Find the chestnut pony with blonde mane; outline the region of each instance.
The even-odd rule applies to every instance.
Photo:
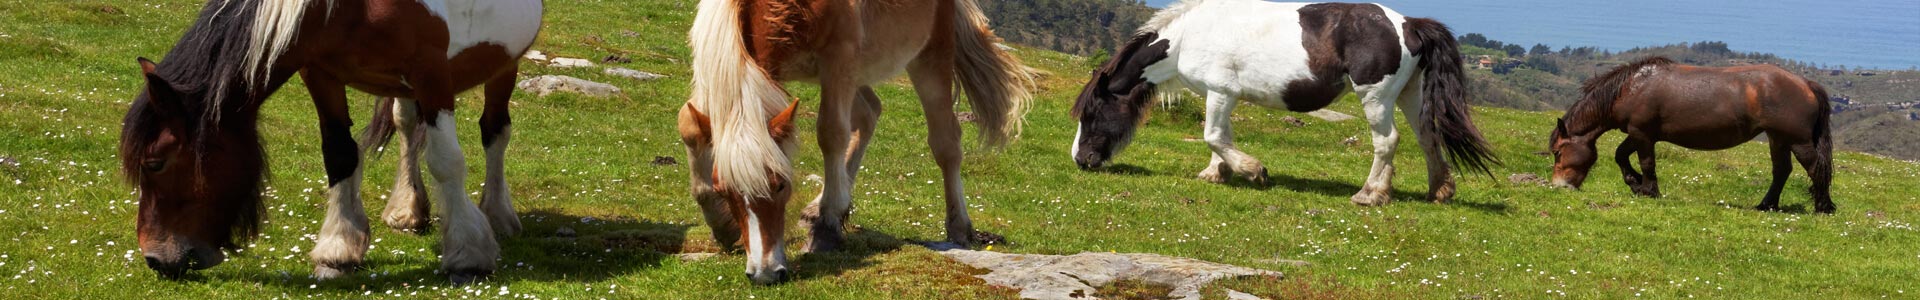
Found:
[[[691,193],[700,204],[717,241],[725,245],[745,244],[748,256],[747,274],[753,282],[765,284],[787,280],[784,209],[792,194],[793,117],[798,105],[780,85],[787,81],[814,81],[822,86],[816,139],[825,157],[825,186],[799,222],[811,232],[805,251],[832,251],[844,243],[853,180],[880,114],[882,105],[870,86],[904,72],[910,76],[926,116],[929,145],[944,178],[947,240],[967,245],[973,232],[960,179],[961,131],[954,107],[957,89],[965,91],[985,145],[1001,146],[1017,135],[1032,77],[1014,57],[1000,50],[975,0],[702,0],[689,36],[693,58],[693,95],[678,117],[680,132],[689,152]]]
[[[429,206],[419,175],[422,150],[444,207],[441,269],[459,284],[491,273],[500,254],[495,235],[511,235],[521,229],[503,175],[504,152],[511,132],[507,105],[517,73],[517,59],[531,45],[543,21],[541,0],[434,0],[412,1],[325,0],[211,0],[161,63],[138,59],[146,83],[125,116],[119,150],[124,174],[140,193],[136,232],[148,267],[169,278],[222,263],[224,254],[258,233],[263,206],[261,194],[266,176],[266,159],[257,128],[261,104],[296,74],[302,78],[318,115],[328,186],[326,215],[310,254],[317,279],[334,278],[358,269],[370,247],[370,230],[360,197],[363,146],[379,144],[399,130],[402,141],[399,174],[383,218],[392,228],[417,232],[427,226]],[[465,192],[466,164],[454,130],[455,93],[484,85],[485,109],[479,121],[487,165],[481,203],[476,207]],[[363,142],[353,140],[346,87],[383,97]]]

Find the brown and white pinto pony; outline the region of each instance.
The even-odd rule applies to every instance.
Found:
[[[1070,154],[1082,169],[1100,168],[1128,146],[1158,91],[1184,88],[1206,94],[1204,139],[1214,154],[1196,177],[1221,184],[1236,174],[1263,185],[1267,179],[1266,166],[1234,145],[1230,113],[1242,101],[1270,108],[1304,112],[1322,109],[1341,97],[1349,87],[1359,96],[1371,130],[1374,157],[1363,187],[1350,200],[1362,206],[1383,205],[1390,201],[1393,158],[1401,137],[1394,124],[1395,107],[1407,118],[1426,157],[1429,201],[1446,202],[1454,195],[1454,182],[1447,161],[1472,171],[1486,172],[1486,165],[1499,163],[1471,120],[1460,56],[1452,33],[1445,25],[1430,19],[1406,17],[1378,4],[1330,3],[1284,3],[1249,0],[1184,0],[1160,11],[1104,65],[1094,71],[1071,111],[1080,122]]]
[[[369,228],[360,197],[362,150],[350,132],[347,86],[385,98],[368,131],[370,138],[383,138],[398,129],[403,141],[400,174],[383,219],[395,229],[415,230],[427,227],[429,206],[419,182],[418,152],[424,150],[439,196],[445,203],[441,267],[458,284],[490,273],[499,254],[494,234],[511,235],[520,229],[502,173],[502,160],[510,134],[507,104],[517,72],[517,58],[529,47],[540,29],[542,4],[539,0],[432,0],[410,1],[328,0],[208,1],[194,23],[160,64],[139,58],[146,84],[125,116],[119,150],[125,176],[139,189],[138,238],[148,266],[167,278],[179,277],[188,270],[210,268],[224,261],[223,253],[257,234],[262,212],[260,193],[266,177],[266,159],[257,128],[262,103],[297,73],[303,78],[318,114],[328,186],[327,214],[311,254],[317,278],[333,278],[357,269],[369,247]],[[487,176],[480,206],[472,205],[463,189],[467,170],[454,130],[455,93],[483,85],[487,104],[479,123],[487,155]]]
[[[1655,144],[1662,141],[1690,149],[1721,150],[1744,144],[1762,133],[1767,134],[1771,151],[1773,179],[1767,193],[1756,209],[1766,211],[1776,210],[1785,182],[1792,172],[1794,158],[1807,170],[1812,181],[1809,190],[1817,213],[1833,213],[1836,208],[1830,198],[1829,189],[1832,176],[1832,148],[1829,99],[1823,86],[1773,65],[1722,67],[1702,67],[1679,64],[1663,57],[1650,57],[1616,68],[1603,75],[1588,80],[1582,87],[1584,97],[1569,108],[1565,116],[1557,121],[1549,146],[1555,158],[1551,184],[1577,190],[1598,158],[1594,145],[1603,133],[1618,129],[1628,135],[1615,151],[1615,159],[1628,186],[1636,194],[1655,198],[1661,195],[1655,170]],[[1634,171],[1628,157],[1638,153],[1641,172]]]
[[[997,37],[993,36],[974,0],[702,0],[689,37],[693,55],[693,93],[679,117],[679,129],[689,153],[691,194],[699,202],[717,241],[724,245],[745,244],[748,257],[747,274],[753,282],[765,284],[787,280],[784,208],[792,196],[792,118],[797,106],[780,84],[789,81],[815,81],[822,87],[816,139],[825,156],[824,189],[806,211],[799,226],[810,227],[811,238],[803,248],[807,251],[831,251],[843,245],[854,179],[882,108],[870,86],[906,71],[910,76],[927,119],[928,143],[945,181],[947,240],[969,245],[972,229],[960,177],[962,133],[954,110],[956,81],[966,93],[985,145],[1002,145],[1017,135],[1031,77],[1014,57],[996,48]]]

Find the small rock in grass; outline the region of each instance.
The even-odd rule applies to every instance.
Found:
[[[577,236],[577,232],[573,229],[569,227],[561,227],[555,230],[555,236],[560,237],[573,237]]]
[[[1359,144],[1357,136],[1351,136],[1339,142],[1343,145],[1348,146],[1355,146]]]
[[[1307,125],[1304,121],[1292,116],[1282,116],[1280,120],[1284,123],[1292,125],[1294,127],[1301,127]]]
[[[572,77],[560,75],[544,75],[520,81],[516,86],[519,88],[543,97],[556,92],[570,92],[595,97],[609,97],[618,94],[622,91],[617,87],[603,83],[594,82]]]
[[[555,67],[562,68],[585,67],[595,66],[592,62],[584,59],[572,58],[552,58],[550,66]]]
[[[1523,184],[1544,185],[1547,183],[1544,179],[1537,175],[1529,173],[1518,173],[1510,175],[1509,180],[1514,183]]]
[[[537,50],[529,50],[522,56],[525,58],[531,60],[544,62],[549,60],[549,57],[542,52]]]
[[[656,156],[651,163],[656,166],[666,166],[677,165],[678,163],[674,157],[668,156]]]
[[[608,68],[603,71],[604,74],[618,76],[632,79],[640,81],[647,81],[665,78],[668,76],[653,73],[629,69],[623,68]]]
[[[1333,122],[1339,122],[1354,119],[1354,116],[1330,110],[1323,109],[1310,112],[1307,114],[1326,121]]]
[[[619,54],[613,54],[602,58],[601,63],[631,63],[631,59],[625,55]]]
[[[689,262],[703,260],[717,256],[717,253],[680,253],[675,255],[677,258],[685,262]]]

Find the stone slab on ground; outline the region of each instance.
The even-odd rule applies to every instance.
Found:
[[[625,68],[611,67],[605,69],[602,73],[609,75],[623,77],[640,81],[647,81],[665,78],[668,76]]]
[[[618,94],[622,91],[617,87],[608,84],[589,81],[582,79],[560,75],[543,75],[523,80],[516,84],[518,88],[542,97],[558,92],[566,92],[595,97],[610,97]]]
[[[1354,116],[1330,110],[1323,109],[1309,112],[1307,114],[1326,121],[1333,122],[1337,122],[1355,119]]]
[[[1194,259],[1142,253],[1083,253],[1071,255],[1006,254],[997,252],[952,249],[939,252],[944,256],[974,267],[990,270],[992,273],[977,276],[992,285],[1019,289],[1021,297],[1027,299],[1089,299],[1084,296],[1094,294],[1096,287],[1108,285],[1116,281],[1131,280],[1172,287],[1169,297],[1181,299],[1199,299],[1202,287],[1216,280],[1252,276],[1282,276],[1280,272],[1215,263]],[[1259,299],[1252,295],[1229,290],[1230,299]]]

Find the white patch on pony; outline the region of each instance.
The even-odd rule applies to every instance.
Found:
[[[1218,92],[1235,96],[1241,100],[1267,107],[1285,108],[1280,93],[1288,82],[1312,77],[1308,63],[1309,55],[1303,45],[1298,10],[1308,3],[1278,3],[1259,1],[1213,1],[1183,1],[1177,9],[1168,9],[1156,14],[1154,18],[1166,23],[1157,32],[1169,42],[1168,58],[1147,67],[1144,76],[1150,81],[1202,91]],[[1257,47],[1226,47],[1221,45],[1261,45]]]
[[[329,187],[328,192],[329,199],[325,219],[321,226],[318,239],[309,257],[317,263],[357,263],[361,261],[369,247],[368,239],[369,233],[368,221],[359,195],[362,179],[363,163],[351,176]]]
[[[505,152],[511,138],[512,125],[507,125],[494,137],[492,145],[486,145],[486,177],[482,188],[484,200],[481,204],[486,205],[483,209],[489,219],[488,223],[495,228],[496,233],[505,234],[512,234],[520,229],[518,217],[513,205],[509,186],[506,182],[504,174],[504,162]]]
[[[1076,133],[1071,145],[1071,149],[1069,153],[1070,159],[1077,160],[1080,152],[1080,147],[1082,136],[1083,130],[1080,124],[1076,124]]]
[[[468,270],[479,269],[492,270],[499,250],[491,229],[482,212],[469,199],[464,190],[466,171],[463,154],[458,143],[452,111],[439,111],[433,124],[425,127],[426,163],[434,178],[434,184],[444,207],[443,211],[446,228],[443,233],[442,267],[447,270]]]
[[[417,0],[426,7],[435,15],[442,18],[448,26],[449,40],[447,57],[451,58],[468,48],[485,43],[492,43],[505,47],[509,55],[516,57],[527,50],[538,34],[542,20],[543,4],[538,0]]]
[[[747,254],[748,261],[745,273],[751,275],[750,280],[760,283],[771,283],[777,280],[777,271],[783,268],[787,264],[784,243],[778,243],[769,246],[762,238],[766,233],[761,230],[760,216],[751,209],[747,209],[747,217],[744,223],[747,231],[746,241],[748,245]],[[751,203],[746,203],[741,207],[750,207]]]

